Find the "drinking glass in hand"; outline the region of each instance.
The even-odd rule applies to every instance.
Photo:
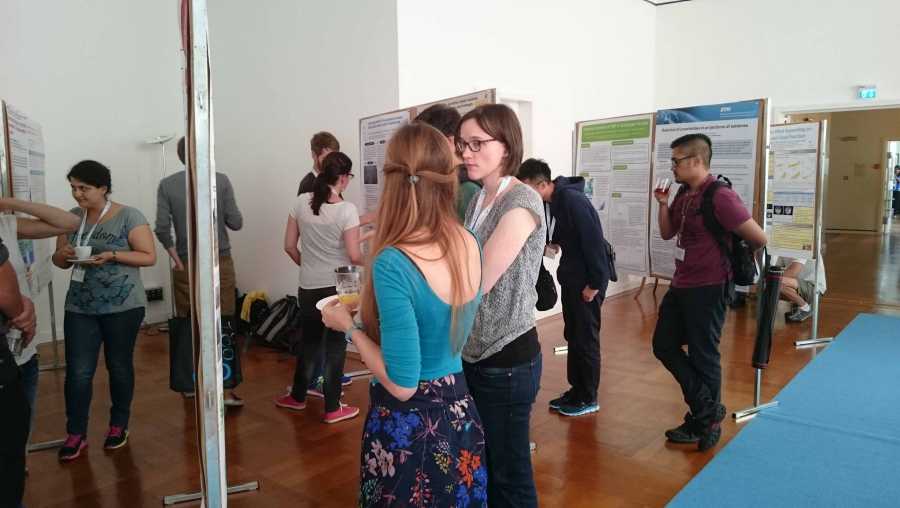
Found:
[[[355,310],[359,303],[361,272],[362,268],[358,266],[343,266],[335,269],[336,281],[336,289],[339,301],[351,310]]]

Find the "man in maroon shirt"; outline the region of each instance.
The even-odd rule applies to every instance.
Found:
[[[720,423],[725,417],[725,407],[720,403],[721,373],[719,342],[725,315],[727,295],[732,291],[730,262],[711,232],[705,227],[700,209],[704,191],[716,180],[709,172],[712,150],[710,138],[702,134],[688,134],[671,142],[671,166],[675,181],[683,186],[669,206],[667,192],[655,191],[654,196],[659,203],[659,229],[663,240],[676,239],[675,256],[676,268],[671,287],[663,299],[653,339],[653,353],[672,374],[681,387],[684,398],[690,409],[680,426],[666,431],[669,441],[680,443],[697,443],[699,450],[704,451],[716,445],[721,435]],[[733,232],[745,240],[756,250],[766,244],[766,235],[753,219],[735,192],[727,186],[720,186],[715,192],[712,200],[715,218],[727,232]],[[730,244],[730,235],[724,240]]]

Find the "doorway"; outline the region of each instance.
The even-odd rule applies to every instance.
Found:
[[[900,108],[792,114],[787,117],[791,122],[828,120],[828,164],[825,179],[823,220],[825,230],[823,246],[828,291],[822,298],[837,303],[857,304],[866,306],[900,308],[900,217],[892,218],[893,189],[887,187],[893,183],[893,166],[900,162]]]

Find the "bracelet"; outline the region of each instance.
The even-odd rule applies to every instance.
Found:
[[[352,333],[358,330],[363,331],[362,324],[354,321],[353,325],[345,332],[345,340],[349,342],[352,340]]]

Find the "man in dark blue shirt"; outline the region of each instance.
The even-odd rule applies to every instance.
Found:
[[[564,337],[568,343],[567,376],[571,388],[560,397],[550,401],[550,407],[565,416],[577,416],[599,411],[598,394],[601,361],[599,335],[601,319],[601,307],[610,278],[609,261],[599,216],[584,192],[585,180],[580,177],[559,177],[552,181],[549,166],[543,161],[529,158],[521,166],[517,177],[535,189],[549,206],[548,230],[550,234],[550,241],[545,252],[548,257],[553,257],[561,247],[562,255],[557,272],[557,277],[560,284],[564,324]]]

